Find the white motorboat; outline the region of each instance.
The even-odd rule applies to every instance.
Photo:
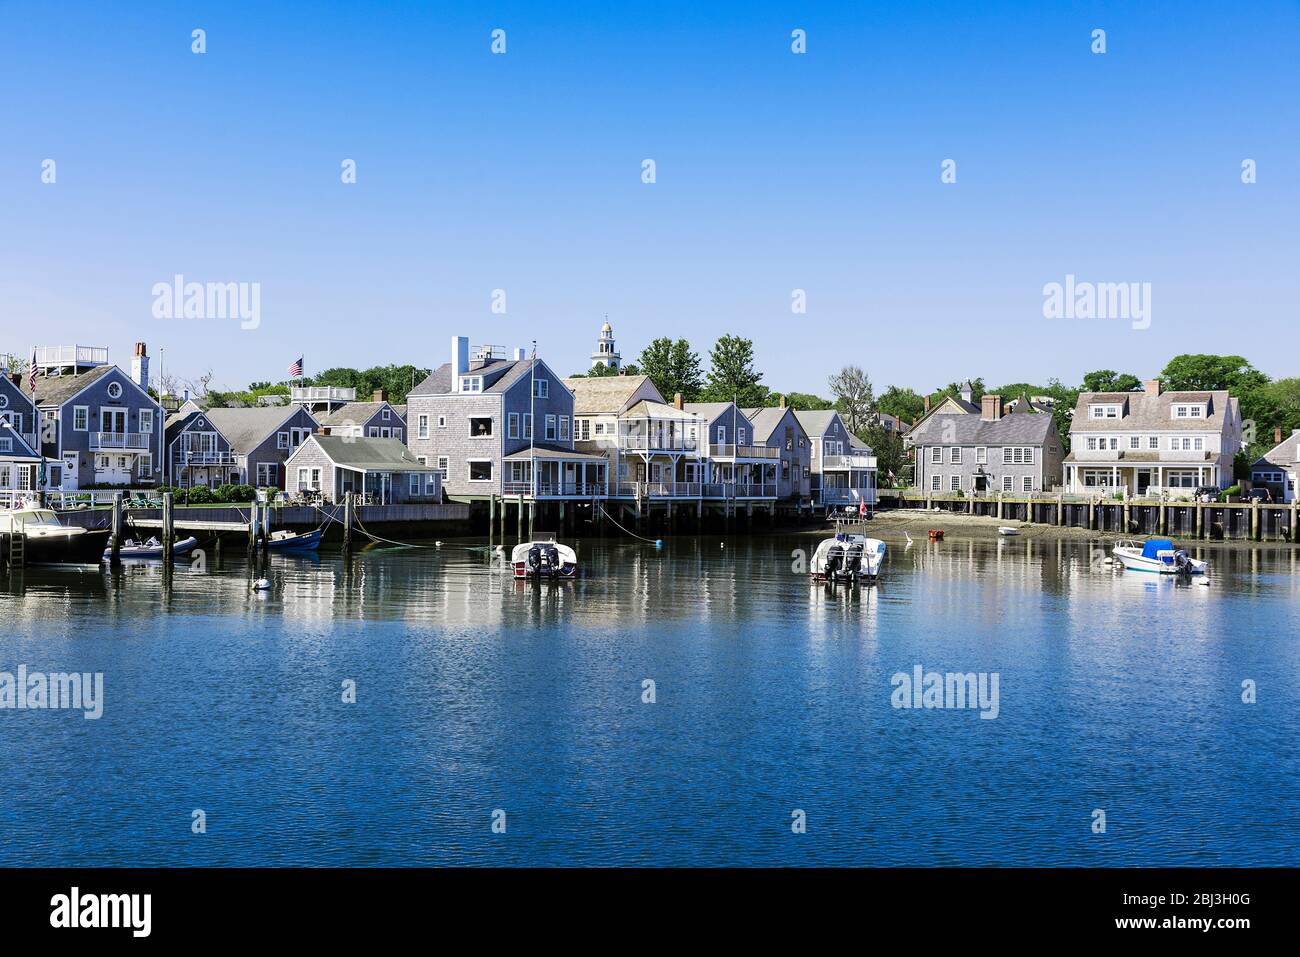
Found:
[[[873,581],[878,578],[886,551],[885,543],[876,539],[849,533],[839,533],[832,538],[823,540],[818,546],[810,564],[810,573],[814,580],[832,583],[845,582]]]
[[[98,565],[102,560],[105,547],[110,533],[108,529],[88,529],[62,523],[54,510],[33,505],[24,505],[19,508],[0,510],[0,533],[23,535],[24,560],[25,564],[86,565]]]
[[[511,554],[511,565],[515,579],[570,579],[576,577],[578,570],[577,557],[573,549],[556,541],[554,535],[539,533],[537,539],[516,545]]]
[[[998,526],[998,534],[1005,537],[1018,536],[1020,533],[1018,528],[1009,526]]]
[[[144,542],[137,542],[132,539],[125,540],[119,548],[119,558],[124,560],[131,559],[139,559],[154,560],[163,558],[163,544],[156,538],[152,537]],[[197,546],[198,541],[196,537],[191,536],[184,539],[178,540],[173,544],[173,557],[185,557]],[[109,558],[111,554],[111,547],[104,552],[104,558]]]
[[[1139,571],[1163,574],[1205,574],[1208,565],[1203,561],[1192,558],[1186,550],[1178,548],[1170,539],[1151,539],[1146,541],[1130,540],[1117,542],[1112,551],[1114,558],[1122,564],[1126,570]]]

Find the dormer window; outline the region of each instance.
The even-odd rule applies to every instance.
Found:
[[[466,376],[461,378],[461,391],[469,393],[478,393],[482,391],[482,376]]]
[[[1202,404],[1177,404],[1172,406],[1172,417],[1176,419],[1201,418],[1207,417],[1205,413],[1206,407]]]
[[[1101,405],[1095,404],[1090,406],[1090,416],[1094,419],[1107,419],[1120,417],[1121,411],[1121,406],[1117,404],[1111,404]]]

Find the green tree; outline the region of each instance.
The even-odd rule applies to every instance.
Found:
[[[1129,392],[1135,390],[1143,384],[1138,377],[1128,373],[1120,373],[1108,369],[1092,371],[1084,375],[1081,392]]]
[[[960,397],[963,383],[952,383],[931,395],[931,409],[948,397]],[[970,380],[972,388],[971,401],[978,406],[986,389],[982,378],[977,377]]]
[[[685,401],[696,401],[702,392],[704,385],[699,356],[691,350],[688,341],[682,338],[674,341],[667,337],[655,338],[642,352],[638,364],[642,374],[647,375],[666,399],[671,402],[675,394],[680,393]]]
[[[901,435],[894,431],[886,429],[877,417],[870,422],[859,436],[872,450],[877,459],[877,482],[884,487],[895,487],[901,477],[908,462],[907,454]]]
[[[890,385],[879,397],[876,404],[877,409],[880,413],[896,416],[909,423],[915,423],[924,413],[924,398],[912,389]]]
[[[864,370],[855,365],[847,365],[828,379],[828,388],[836,398],[835,407],[844,419],[849,431],[859,434],[873,417],[874,405],[874,395],[871,382]]]
[[[1174,391],[1198,391],[1227,390],[1241,398],[1269,383],[1269,378],[1241,356],[1224,356],[1208,354],[1184,354],[1172,358],[1161,373],[1163,389]]]
[[[829,410],[834,408],[834,403],[817,395],[798,392],[790,392],[785,394],[787,405],[794,409],[804,411]],[[779,403],[774,401],[769,403],[774,405]]]
[[[754,357],[752,340],[743,337],[723,335],[716,342],[710,353],[711,366],[704,392],[704,399],[708,401],[736,401],[740,407],[763,406],[768,389],[759,385],[763,375],[754,369]]]

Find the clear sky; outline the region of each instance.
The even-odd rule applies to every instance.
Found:
[[[123,366],[140,338],[182,378],[212,370],[216,387],[278,378],[303,353],[309,373],[329,366],[445,362],[451,334],[514,348],[536,337],[540,353],[564,374],[584,367],[606,312],[626,359],[656,335],[687,336],[702,354],[720,333],[749,335],[769,387],[824,393],[826,376],[845,361],[863,365],[876,383],[928,388],[969,376],[1002,381],[1065,379],[1102,366],[1150,376],[1178,351],[1241,352],[1272,376],[1300,374],[1294,347],[1300,312],[1300,21],[1297,3],[748,3],[0,3],[0,352],[25,353],[36,342],[105,345]],[[243,331],[232,320],[154,318],[152,286],[180,273],[188,280],[261,283],[261,326]],[[1150,329],[1121,320],[1044,319],[1042,286],[1073,274],[1081,281],[1152,283]],[[807,314],[791,314],[791,290],[806,289]],[[807,54],[792,54],[790,32],[807,30]],[[342,160],[356,160],[357,184],[340,183]],[[506,30],[506,55],[490,52],[492,29]],[[207,53],[191,53],[192,29],[206,29]],[[940,183],[942,160],[956,160],[957,183]],[[1256,160],[1258,183],[1241,183],[1242,160]],[[492,290],[506,290],[506,315],[491,312]],[[1093,29],[1106,30],[1106,53],[1091,53]],[[642,183],[643,159],[656,160],[657,183]],[[56,183],[41,183],[43,160],[56,160]]]

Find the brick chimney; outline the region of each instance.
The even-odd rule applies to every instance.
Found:
[[[684,404],[682,394],[679,392],[674,394],[673,403],[674,407],[678,410],[684,410]]]
[[[785,395],[781,395],[779,398],[779,408],[784,409],[787,407],[787,401]]]
[[[981,420],[991,422],[998,421],[1003,415],[1002,398],[998,395],[984,394],[981,399]]]
[[[928,414],[930,410],[931,404],[930,396],[927,394],[924,398],[924,413]]]
[[[388,394],[386,390],[381,388],[373,391],[372,401],[377,402],[386,402],[388,399]]]
[[[1282,431],[1281,427],[1277,427],[1274,431],[1274,439],[1275,445],[1282,443]]]
[[[1160,378],[1156,378],[1144,382],[1144,389],[1147,394],[1153,396],[1159,396],[1162,391],[1162,384]]]

